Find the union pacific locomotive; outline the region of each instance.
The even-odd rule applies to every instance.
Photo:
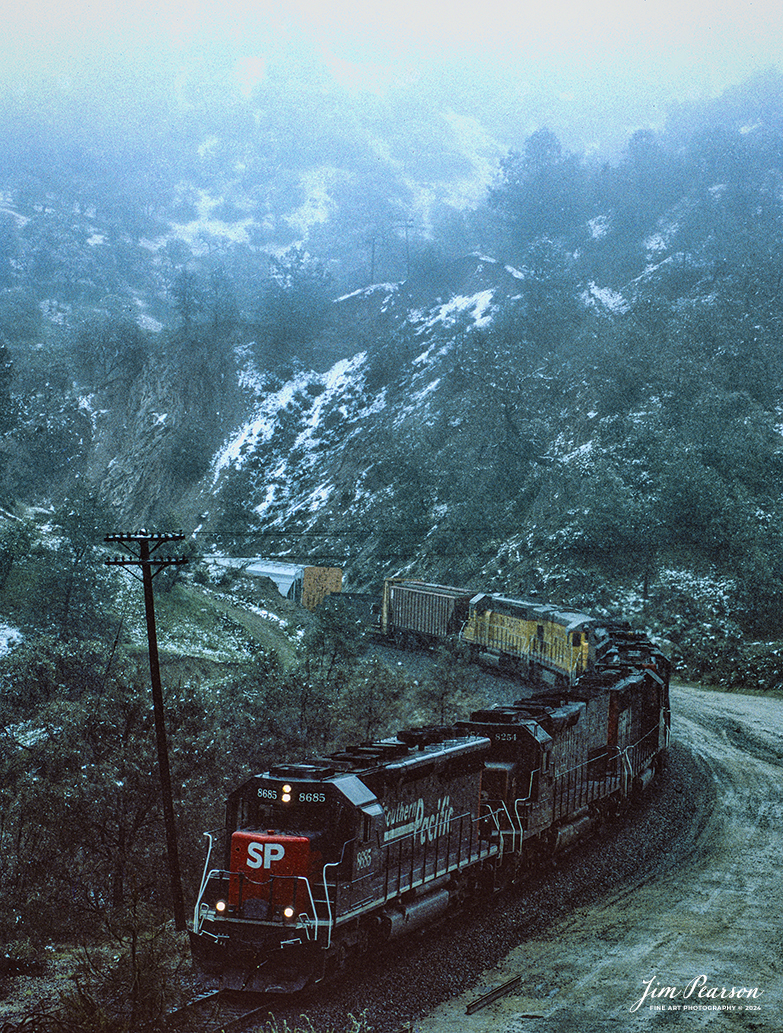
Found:
[[[608,646],[608,632],[606,627],[583,613],[571,612],[532,600],[512,599],[496,593],[471,593],[466,590],[405,579],[387,579],[384,584],[380,623],[381,635],[403,645],[426,645],[461,642],[468,646],[473,656],[495,664],[503,670],[519,672],[525,679],[548,685],[571,685],[593,666]]]
[[[647,638],[624,623],[609,623],[533,603],[413,582],[386,583],[380,621],[384,633],[425,638],[454,637],[537,678],[544,692],[512,704],[479,711],[453,726],[414,728],[301,764],[279,764],[251,778],[229,795],[222,867],[211,868],[212,839],[194,915],[191,943],[196,971],[229,989],[289,993],[340,969],[351,955],[421,927],[482,892],[504,888],[616,812],[653,777],[669,737],[669,661]]]

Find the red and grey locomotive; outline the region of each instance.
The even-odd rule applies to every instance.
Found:
[[[304,764],[279,764],[249,779],[229,796],[222,865],[212,869],[209,856],[194,913],[191,943],[196,970],[232,989],[290,993],[342,966],[347,956],[426,924],[476,893],[508,885],[534,864],[564,848],[649,782],[669,741],[669,661],[644,635],[579,615],[579,632],[593,643],[589,661],[579,678],[512,705],[482,710],[454,726],[402,730],[395,737],[356,746]],[[569,650],[580,648],[572,634]]]

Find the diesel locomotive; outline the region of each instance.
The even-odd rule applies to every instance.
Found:
[[[505,889],[620,809],[653,778],[669,738],[669,661],[651,641],[622,622],[611,623],[526,602],[412,582],[387,583],[380,617],[386,634],[456,637],[478,650],[491,651],[539,677],[541,693],[509,705],[480,710],[455,725],[405,729],[390,738],[369,742],[300,764],[276,764],[250,778],[228,797],[225,841],[211,844],[189,934],[196,971],[227,989],[291,993],[342,968],[349,957],[426,925],[480,894]]]
[[[384,583],[379,626],[381,636],[400,645],[426,646],[461,643],[467,646],[474,659],[488,662],[509,673],[515,672],[530,681],[552,686],[570,686],[594,666],[609,645],[608,631],[605,624],[583,613],[567,611],[535,600],[510,598],[497,593],[474,593],[461,589],[408,579],[387,579]]]

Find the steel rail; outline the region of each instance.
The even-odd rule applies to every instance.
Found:
[[[505,995],[518,986],[521,982],[521,976],[515,976],[506,982],[496,987],[469,1003],[466,1008],[466,1014],[470,1015]]]

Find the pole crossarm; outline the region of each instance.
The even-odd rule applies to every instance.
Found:
[[[105,536],[104,542],[118,544],[128,552],[131,556],[113,556],[105,559],[105,565],[130,568],[137,567],[147,568],[152,578],[166,567],[186,565],[190,560],[186,556],[159,556],[154,554],[164,545],[185,540],[185,534],[181,532],[173,533],[154,533],[143,530],[136,533],[122,533]],[[140,577],[131,570],[132,575]]]
[[[179,566],[187,564],[189,561],[187,557],[166,557],[164,558],[153,558],[148,561],[150,565],[158,569],[152,571],[153,578],[163,567],[173,566]],[[107,566],[136,567],[140,566],[144,561],[139,558],[129,558],[119,556],[106,558],[104,562]]]
[[[133,533],[126,532],[107,535],[104,540],[107,542],[138,542],[145,541],[149,543],[155,542],[159,545],[168,542],[181,541],[185,540],[186,535],[182,532],[168,533],[156,533],[143,530]]]

